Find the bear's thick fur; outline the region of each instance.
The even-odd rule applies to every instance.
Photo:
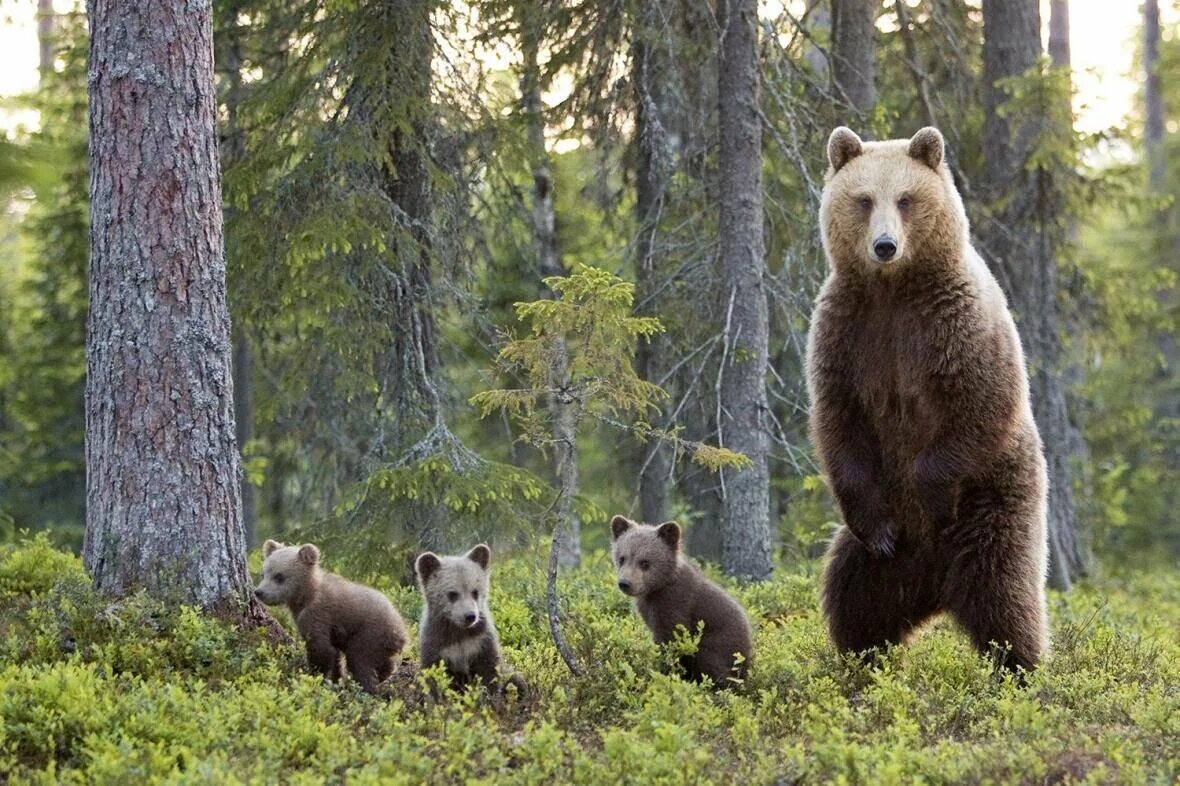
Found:
[[[408,641],[407,628],[402,618],[387,598],[377,590],[351,582],[321,569],[319,549],[315,545],[287,546],[269,539],[263,546],[264,559],[261,582],[255,591],[256,598],[269,605],[286,604],[305,643],[311,668],[333,682],[341,677],[341,655],[345,658],[349,672],[365,691],[377,695],[394,669],[396,656]]]
[[[924,128],[911,139],[864,143],[847,127],[833,131],[819,221],[830,271],[814,309],[808,347],[811,436],[845,522],[830,547],[823,585],[823,606],[834,642],[843,650],[859,651],[905,640],[912,630],[937,612],[950,612],[981,650],[1001,656],[1007,666],[1034,669],[1047,648],[1044,586],[1046,567],[1046,474],[1040,439],[1031,412],[1025,363],[1019,338],[1000,287],[969,241],[966,213],[944,159],[944,139],[936,128]]]
[[[678,524],[670,521],[657,527],[635,523],[622,516],[615,516],[611,522],[613,553],[620,590],[636,599],[636,607],[658,646],[672,641],[678,625],[694,635],[703,624],[698,651],[679,660],[687,678],[697,682],[707,675],[715,687],[731,687],[733,679],[744,679],[753,655],[751,629],[743,607],[680,554],[681,532]]]
[[[420,656],[423,669],[443,662],[454,686],[461,687],[473,681],[479,681],[486,687],[501,687],[504,682],[515,685],[522,695],[527,687],[523,679],[514,674],[501,675],[501,649],[498,635],[489,607],[491,549],[485,544],[478,544],[463,556],[439,556],[431,552],[422,553],[415,562],[415,573],[425,600],[420,626]]]

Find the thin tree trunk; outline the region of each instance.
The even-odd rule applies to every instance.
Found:
[[[1145,115],[1144,148],[1147,165],[1149,191],[1155,198],[1168,197],[1167,174],[1166,116],[1163,94],[1160,49],[1162,33],[1158,0],[1144,0],[1144,35],[1143,42]],[[1163,362],[1160,374],[1160,398],[1154,410],[1159,422],[1173,422],[1180,416],[1180,388],[1176,384],[1177,370],[1180,366],[1180,344],[1173,330],[1163,330],[1155,340]],[[1180,273],[1180,237],[1173,232],[1172,218],[1176,209],[1174,204],[1163,203],[1157,208],[1153,217],[1154,238],[1151,247],[1154,255],[1176,273]],[[1165,313],[1175,309],[1175,288],[1163,288],[1156,297]]]
[[[231,608],[249,598],[230,367],[230,327],[226,301],[210,6],[171,1],[148,4],[93,0],[87,5],[90,30],[91,261],[86,404],[87,515],[84,560],[99,590],[120,596],[142,586],[152,592],[209,607]]]
[[[645,315],[651,315],[652,309],[649,301],[655,282],[655,239],[663,206],[672,157],[667,132],[662,123],[656,81],[667,78],[667,69],[660,67],[656,47],[661,40],[660,0],[641,0],[638,10],[632,55],[633,79],[636,107],[636,214],[638,233],[636,244],[636,276],[638,296]],[[671,472],[671,450],[663,441],[654,439],[637,446],[635,460],[638,466],[638,491],[641,520],[656,523],[666,522],[668,486]],[[656,337],[641,337],[638,342],[635,363],[637,376],[647,381],[657,382],[660,371],[660,342]],[[662,420],[662,410],[656,416]]]
[[[37,31],[39,60],[39,70],[42,76],[52,72],[55,66],[54,37],[56,22],[56,16],[53,5],[53,0],[37,0]]]
[[[679,486],[693,512],[693,519],[685,531],[685,550],[698,559],[714,563],[721,563],[723,551],[724,512],[721,490],[722,475],[687,461],[679,476]],[[691,441],[710,442],[717,439],[717,432],[713,418],[715,414],[715,401],[700,380],[691,379],[686,381],[685,386],[697,385],[699,391],[694,395],[695,401],[683,413],[686,438]]]
[[[1162,35],[1158,0],[1144,0],[1144,47],[1145,93],[1145,123],[1144,136],[1148,162],[1149,185],[1156,194],[1163,193],[1166,174],[1166,159],[1164,146],[1165,130],[1165,118],[1160,69],[1160,43]]]
[[[753,465],[743,470],[725,470],[722,477],[724,501],[722,566],[727,575],[762,580],[772,572],[769,503],[767,404],[768,320],[764,258],[761,131],[756,54],[758,21],[756,0],[726,0],[722,28],[719,79],[720,140],[720,247],[725,350],[719,372],[718,402],[721,445],[746,455]]]
[[[235,436],[239,450],[243,450],[252,438],[253,424],[253,415],[252,352],[249,340],[240,328],[233,329],[233,368],[234,402],[236,429]],[[243,527],[247,548],[257,542],[257,506],[255,490],[253,485],[243,471],[240,490],[243,515]]]
[[[242,159],[245,151],[244,134],[239,121],[239,108],[243,97],[241,28],[238,22],[239,4],[235,3],[227,9],[228,24],[218,33],[223,39],[215,43],[220,45],[221,70],[227,83],[225,94],[225,131],[221,146],[223,168],[231,167]],[[248,337],[241,323],[236,323],[232,331],[234,403],[237,445],[241,452],[253,437],[253,409],[252,348]],[[256,543],[257,525],[257,506],[255,488],[246,475],[242,473],[240,490],[246,547]],[[225,205],[224,210],[228,224],[231,218],[231,206]]]
[[[831,54],[834,91],[862,116],[868,115],[876,105],[875,72],[875,20],[878,3],[868,0],[832,0],[831,22],[832,26],[832,39]],[[860,128],[862,134],[868,132],[869,128]]]
[[[1005,288],[1015,314],[1030,369],[1030,392],[1035,419],[1043,442],[1049,477],[1048,526],[1050,560],[1049,586],[1067,590],[1084,567],[1072,490],[1070,459],[1075,442],[1069,420],[1063,371],[1062,324],[1058,306],[1057,259],[1061,231],[1057,213],[1061,208],[1060,191],[1052,181],[1052,172],[1027,172],[1026,163],[1039,134],[1044,132],[1043,119],[1003,117],[998,110],[1008,99],[998,82],[1022,74],[1035,65],[1041,53],[1039,0],[984,0],[984,100],[986,121],[983,142],[988,201],[999,206],[983,233],[985,255]]]
[[[817,0],[808,15],[808,22],[807,26],[811,33],[811,38],[805,46],[804,55],[804,60],[810,67],[817,77],[821,84],[828,84],[831,77],[830,54],[814,43],[817,40],[830,40],[832,24],[832,15],[830,9],[830,0]]]
[[[555,445],[556,475],[559,491],[554,506],[554,519],[546,581],[546,611],[551,637],[558,652],[574,677],[584,673],[563,634],[557,581],[560,565],[575,566],[580,563],[580,522],[573,506],[578,487],[576,430],[577,422],[576,402],[567,400],[563,391],[569,389],[570,375],[565,344],[559,340],[551,376],[551,391],[548,403]],[[533,198],[532,232],[537,268],[543,277],[564,276],[564,268],[559,261],[556,236],[556,217],[550,164],[545,145],[539,52],[542,6],[528,3],[519,8],[524,60],[521,84],[523,106],[532,156]]]
[[[544,135],[544,118],[541,94],[538,30],[541,7],[531,7],[533,19],[522,19],[524,65],[521,84],[523,104],[532,159],[533,196],[532,229],[533,247],[538,271],[543,278],[565,275],[566,271],[560,260],[557,244],[553,180]],[[578,566],[581,558],[580,520],[571,503],[578,492],[576,425],[573,408],[563,392],[570,387],[570,373],[565,341],[558,341],[553,362],[551,387],[556,391],[548,396],[548,405],[554,441],[556,479],[565,503],[560,508],[557,526],[566,530],[560,541],[559,563],[566,566]]]
[[[1071,68],[1070,26],[1069,17],[1069,0],[1051,0],[1050,7],[1050,27],[1048,49],[1051,61],[1054,66]]]

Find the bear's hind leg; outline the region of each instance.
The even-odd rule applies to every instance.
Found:
[[[1031,671],[1037,666],[1047,648],[1048,637],[1044,593],[1044,530],[1038,522],[1039,511],[1031,503],[999,499],[999,495],[989,494],[977,504],[960,504],[959,517],[947,540],[948,547],[953,548],[943,593],[945,605],[982,653],[990,655],[1003,668]]]
[[[875,558],[845,526],[837,532],[829,551],[823,579],[822,606],[833,642],[841,651],[861,653],[905,641],[909,633],[937,610],[937,593],[931,585],[931,566],[923,564],[911,545],[901,547],[893,557]]]
[[[379,687],[382,681],[379,677],[379,665],[375,661],[373,653],[351,648],[346,653],[346,657],[349,673],[367,693],[376,695],[380,692]]]

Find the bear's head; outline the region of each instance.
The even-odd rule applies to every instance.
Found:
[[[616,516],[611,520],[612,552],[617,571],[618,588],[629,596],[643,596],[668,584],[674,577],[679,558],[681,530],[677,523],[669,522],[656,526],[638,524],[622,516]]]
[[[320,551],[314,544],[308,544],[287,546],[273,540],[267,540],[263,547],[264,558],[261,581],[253,593],[260,601],[268,605],[299,603],[305,600],[309,591],[318,583]]]
[[[832,132],[827,146],[829,165],[821,202],[820,217],[824,247],[836,272],[890,273],[916,261],[935,262],[956,259],[967,242],[967,218],[945,159],[945,144],[942,134],[934,127],[923,128],[909,140],[864,142],[851,130],[841,126]]]
[[[426,601],[425,617],[432,619],[443,619],[460,628],[476,631],[484,627],[489,616],[488,604],[491,550],[486,544],[478,544],[463,556],[440,556],[430,552],[422,553],[415,562],[415,573]]]

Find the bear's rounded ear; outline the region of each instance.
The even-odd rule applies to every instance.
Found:
[[[491,553],[490,547],[485,544],[478,544],[469,551],[466,555],[468,559],[480,566],[483,570],[487,570],[490,563]]]
[[[633,522],[621,515],[617,515],[612,518],[611,523],[612,541],[617,539],[625,532],[635,525]]]
[[[933,169],[937,169],[944,159],[945,143],[941,132],[935,127],[929,126],[921,129],[911,138],[908,152],[909,156],[925,164]]]
[[[441,565],[441,562],[438,556],[432,552],[423,552],[417,559],[415,563],[415,572],[420,580],[424,583],[436,572]]]
[[[299,559],[306,564],[311,565],[315,565],[319,562],[320,556],[320,550],[314,544],[304,544],[299,548],[298,555]]]
[[[265,541],[263,548],[263,556],[266,557],[270,556],[273,552],[283,547],[281,543],[271,539]]]
[[[675,522],[666,522],[658,527],[656,531],[659,538],[672,548],[676,550],[679,546],[681,537],[681,530],[679,525]]]
[[[834,173],[839,171],[848,161],[860,155],[863,151],[863,144],[859,136],[849,128],[841,126],[836,128],[830,135],[827,148],[829,161]]]

